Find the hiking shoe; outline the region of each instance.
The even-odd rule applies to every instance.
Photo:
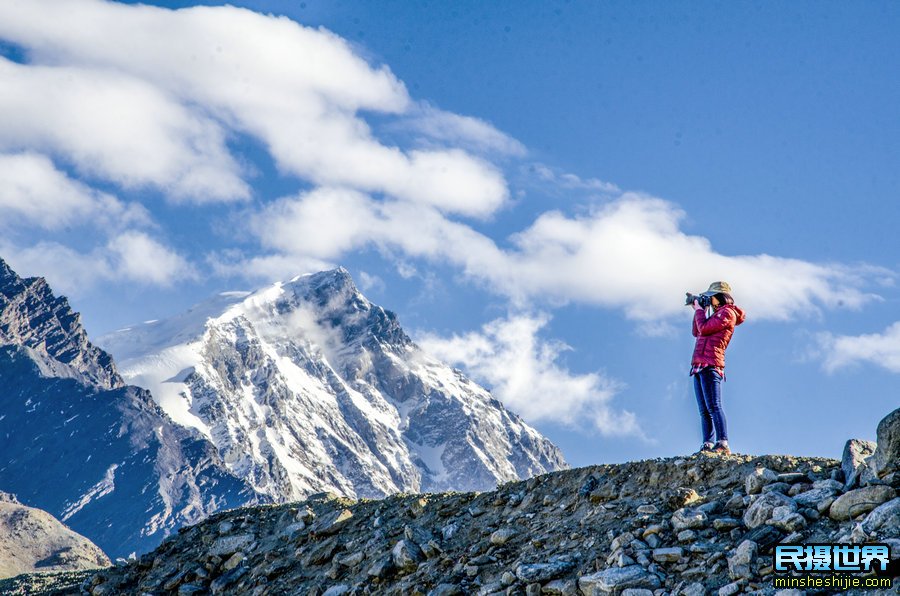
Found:
[[[724,455],[730,455],[731,451],[728,445],[723,443],[718,443],[712,448],[712,452]]]
[[[694,455],[697,455],[705,453],[709,453],[713,452],[713,444],[711,443],[703,443],[699,451],[695,452]]]

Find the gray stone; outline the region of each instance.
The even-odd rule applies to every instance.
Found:
[[[674,512],[670,520],[675,531],[679,532],[686,529],[702,528],[706,525],[708,518],[707,514],[703,512],[688,508],[683,508]]]
[[[741,525],[741,521],[734,518],[719,518],[714,520],[713,520],[712,524],[715,529],[721,531],[728,531]]]
[[[651,590],[643,588],[627,588],[621,592],[621,596],[654,596],[654,592]]]
[[[731,583],[724,586],[718,590],[718,596],[733,596],[741,591],[741,581],[737,581]]]
[[[799,505],[805,507],[818,507],[818,504],[832,498],[837,494],[836,490],[829,488],[815,488],[799,494],[793,497],[794,501]]]
[[[876,534],[880,536],[900,536],[900,498],[896,498],[880,505],[870,512],[862,523],[863,530],[870,534]]]
[[[771,519],[766,522],[766,523],[787,532],[794,532],[806,527],[807,523],[805,518],[800,514],[792,511],[790,507],[784,506],[774,508]]]
[[[339,565],[346,567],[355,567],[361,563],[365,557],[364,553],[360,551],[356,551],[337,558],[336,561]]]
[[[515,574],[522,582],[545,582],[559,577],[575,570],[576,564],[570,561],[555,561],[555,562],[528,564],[522,564],[516,567]]]
[[[679,532],[676,537],[678,541],[683,543],[688,542],[693,542],[697,537],[697,533],[693,530],[684,530]]]
[[[875,485],[852,490],[837,498],[829,509],[829,517],[836,521],[848,520],[873,510],[880,505],[894,499],[898,493],[891,487]]]
[[[549,582],[543,586],[542,593],[557,596],[575,596],[578,594],[578,590],[576,581],[572,579],[565,580],[557,579]]]
[[[387,578],[396,571],[392,556],[384,556],[375,562],[367,571],[367,575],[381,579]]]
[[[637,513],[651,515],[655,514],[659,512],[658,508],[655,505],[649,504],[647,505],[642,505],[637,508]]]
[[[632,542],[636,537],[630,532],[625,532],[615,537],[611,542],[610,547],[610,551],[615,551],[624,547]]]
[[[492,533],[490,537],[490,542],[495,545],[501,545],[505,544],[512,538],[517,535],[516,531],[510,528],[503,528]]]
[[[454,584],[442,583],[436,586],[430,591],[428,592],[428,596],[461,596],[463,593],[460,587]]]
[[[769,484],[763,487],[762,491],[763,493],[770,492],[778,492],[783,494],[787,494],[791,487],[791,485],[787,483],[779,482],[774,482],[776,483]]]
[[[759,494],[764,486],[777,481],[778,475],[774,471],[764,468],[757,468],[746,476],[744,484],[746,494]]]
[[[242,535],[219,537],[212,545],[208,551],[210,555],[219,556],[230,555],[240,550],[247,549],[255,540],[254,534],[240,534]]]
[[[748,508],[743,517],[743,521],[745,526],[751,529],[755,528],[764,524],[771,518],[776,507],[788,507],[792,513],[797,511],[797,503],[791,498],[776,492],[770,492],[762,495],[754,501],[752,505]]]
[[[729,576],[733,579],[748,579],[752,577],[753,572],[752,565],[758,551],[758,546],[756,542],[749,540],[744,540],[735,550],[733,555],[728,558],[728,562]]]
[[[763,525],[747,532],[743,537],[744,540],[750,540],[754,542],[758,545],[760,551],[765,551],[771,546],[779,542],[784,534],[778,529],[769,525]]]
[[[893,472],[900,471],[900,408],[897,408],[879,422],[876,436],[877,446],[873,456],[874,462],[874,471],[879,478],[883,477]]]
[[[785,482],[791,484],[799,483],[800,482],[804,482],[809,479],[806,474],[798,472],[790,472],[786,473],[781,473],[777,475],[777,482]]]
[[[311,527],[311,530],[314,534],[326,536],[335,534],[348,522],[352,519],[353,513],[348,509],[343,509],[330,512],[316,520]]]
[[[845,476],[845,489],[849,490],[855,488],[859,482],[859,477],[866,465],[866,460],[874,453],[876,446],[874,442],[857,439],[849,439],[845,445],[843,453],[841,467]]]
[[[648,572],[638,565],[628,567],[607,569],[590,575],[579,577],[578,586],[585,596],[598,596],[620,591],[629,588],[644,588],[654,590],[662,585],[659,578],[654,574]]]
[[[706,589],[703,583],[695,582],[682,587],[679,591],[675,592],[675,596],[706,596]]]
[[[654,549],[652,552],[652,559],[658,562],[667,563],[678,562],[684,555],[683,549],[678,547],[673,547],[671,548],[666,548]]]
[[[830,489],[836,492],[842,492],[844,487],[844,483],[831,479],[825,479],[813,482],[813,489]]]
[[[351,587],[345,584],[341,584],[329,587],[321,596],[343,596],[351,591]]]

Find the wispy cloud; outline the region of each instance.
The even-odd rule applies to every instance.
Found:
[[[819,355],[822,359],[824,369],[830,374],[840,369],[860,364],[869,364],[883,368],[891,372],[900,373],[900,322],[896,322],[880,333],[866,334],[854,336],[823,333],[818,336]]]
[[[123,227],[133,225],[150,225],[151,219],[146,209],[136,203],[124,203],[109,194],[98,191],[72,178],[56,168],[49,158],[39,154],[28,152],[12,154],[0,154],[0,227],[12,225],[19,227],[26,225],[35,226],[49,230],[57,230],[67,226],[82,225]]]
[[[582,178],[572,173],[564,172],[541,163],[534,163],[527,166],[527,171],[532,174],[540,181],[563,189],[570,190],[593,191],[600,193],[613,194],[617,194],[621,193],[621,189],[615,184],[595,178]]]
[[[638,436],[642,435],[632,412],[616,410],[610,402],[623,385],[599,372],[584,374],[574,374],[559,363],[561,353],[572,348],[563,343],[541,339],[538,333],[550,322],[547,314],[529,315],[511,315],[488,323],[478,331],[446,338],[427,333],[417,337],[417,342],[426,352],[447,362],[461,365],[475,378],[491,387],[494,394],[505,404],[532,422],[551,421],[574,425],[585,421],[607,436]]]

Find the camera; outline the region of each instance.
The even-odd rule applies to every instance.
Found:
[[[695,299],[699,304],[702,308],[708,308],[711,304],[711,296],[707,295],[694,295],[687,291],[686,294],[685,305],[691,305]]]

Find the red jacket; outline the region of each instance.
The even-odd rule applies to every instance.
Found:
[[[736,326],[744,322],[745,314],[738,306],[727,304],[720,307],[707,319],[704,310],[700,309],[696,310],[693,320],[692,331],[693,336],[697,338],[692,359],[692,365],[712,366],[725,368],[725,351],[730,341]]]

